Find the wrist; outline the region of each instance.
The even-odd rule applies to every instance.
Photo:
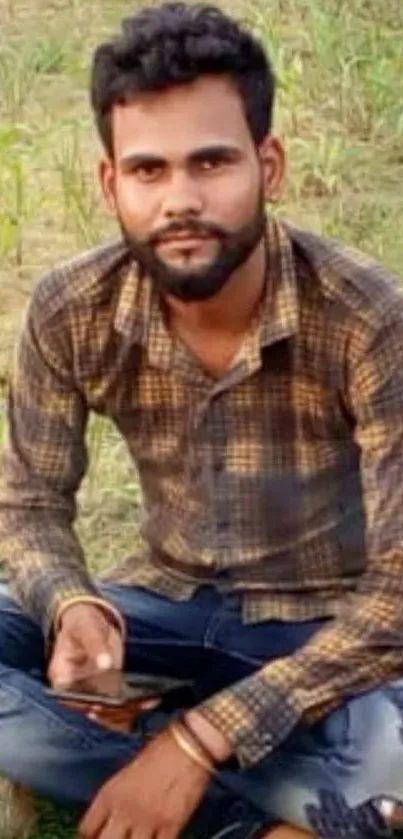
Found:
[[[60,605],[54,620],[54,624],[55,632],[58,633],[62,628],[66,620],[75,620],[74,613],[76,614],[84,609],[93,608],[102,614],[106,621],[119,630],[124,637],[125,633],[125,626],[124,621],[118,610],[108,603],[100,598],[89,596],[79,596],[74,598],[70,598]]]
[[[192,708],[183,715],[183,722],[188,730],[201,745],[211,757],[214,763],[220,763],[225,761],[233,754],[233,749],[231,745],[224,735],[211,724],[201,713]]]
[[[197,766],[210,776],[215,774],[216,768],[211,756],[198,740],[193,735],[183,721],[179,720],[171,723],[168,729],[176,744],[185,755]]]

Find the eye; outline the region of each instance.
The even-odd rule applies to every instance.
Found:
[[[214,171],[218,169],[223,167],[229,163],[228,159],[221,155],[210,155],[200,159],[199,164],[199,168],[203,171]]]
[[[161,164],[152,162],[147,163],[139,164],[132,170],[136,178],[144,183],[153,182],[161,175],[163,168]]]

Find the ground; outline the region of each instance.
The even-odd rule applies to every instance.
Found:
[[[277,0],[229,0],[221,5],[245,18],[265,42],[272,56],[280,86],[275,128],[285,137],[289,154],[288,188],[276,212],[303,226],[348,242],[382,260],[395,274],[402,276],[403,238],[400,234],[403,215],[403,5],[401,0]],[[87,87],[91,50],[135,4],[115,0],[0,0],[1,25],[0,51],[0,381],[4,389],[9,375],[17,331],[33,282],[58,261],[115,234],[115,227],[103,209],[95,177],[99,148],[88,103]],[[91,567],[97,569],[133,548],[141,499],[135,476],[124,448],[111,427],[98,419],[90,426],[91,469],[80,494],[79,530]],[[74,833],[69,814],[45,804],[40,828],[32,839],[65,839]],[[3,408],[0,400],[0,431]]]

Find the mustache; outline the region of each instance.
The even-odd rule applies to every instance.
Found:
[[[227,238],[227,233],[218,225],[212,222],[204,221],[202,222],[195,219],[188,219],[190,220],[172,222],[149,236],[146,244],[154,245],[158,244],[166,239],[170,238],[176,234],[187,233],[193,233],[197,236],[204,237],[213,236],[219,239],[223,239]]]

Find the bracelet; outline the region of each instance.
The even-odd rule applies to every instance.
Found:
[[[194,732],[193,728],[188,722],[185,717],[181,717],[180,722],[181,726],[189,733],[192,739],[198,747],[202,753],[204,753],[205,757],[209,760],[214,764],[217,760],[217,759],[211,752],[196,732]]]
[[[178,722],[173,722],[168,729],[179,748],[197,764],[206,770],[211,774],[215,774],[216,770],[212,762],[207,757],[204,749],[203,751],[197,746],[191,743],[186,733],[187,730]]]

